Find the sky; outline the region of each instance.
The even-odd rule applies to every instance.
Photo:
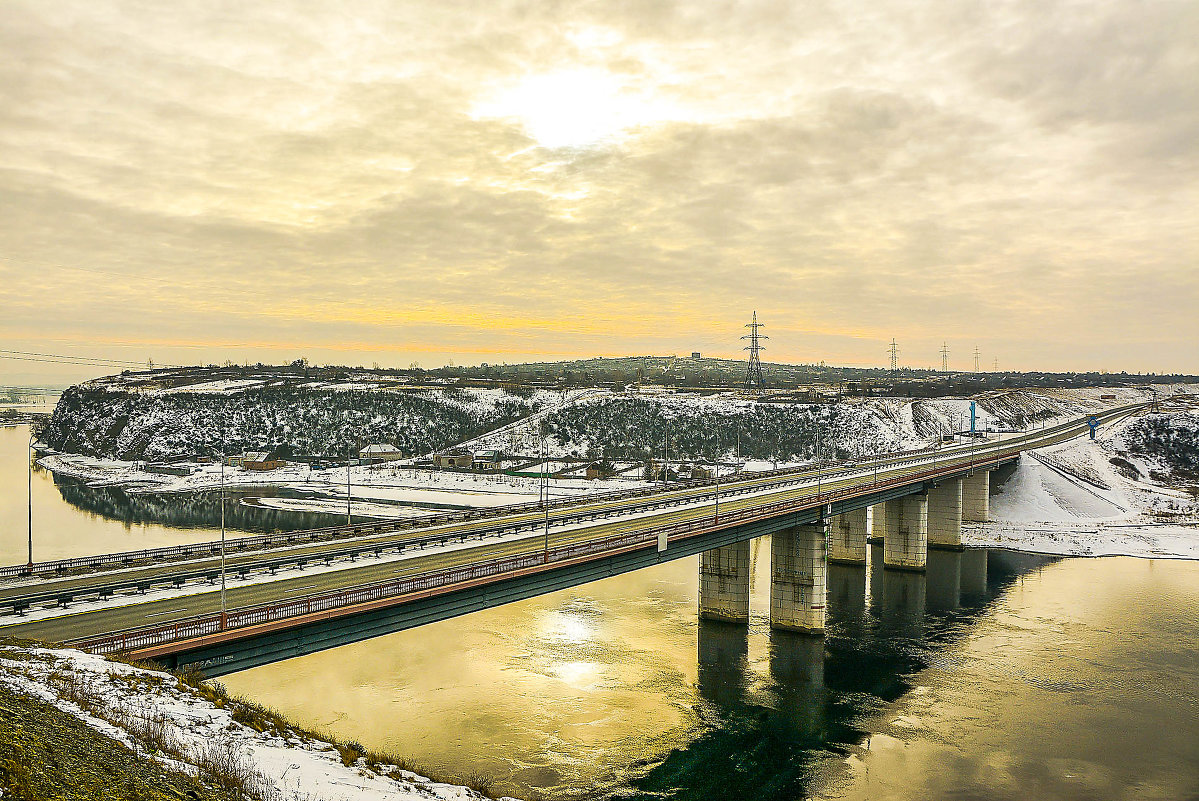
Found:
[[[70,382],[110,370],[14,358],[14,351],[169,364],[291,361],[408,367],[699,351],[739,359],[745,325],[755,310],[771,338],[763,360],[883,366],[893,337],[905,366],[938,367],[944,341],[952,369],[971,370],[976,346],[984,369],[1199,372],[1199,8],[1195,0],[1037,0],[704,2],[700,0],[422,2],[5,0],[0,49],[0,384]]]

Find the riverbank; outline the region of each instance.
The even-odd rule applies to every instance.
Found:
[[[120,797],[158,799],[193,798],[217,801],[246,798],[256,801],[390,801],[486,798],[487,780],[476,777],[469,781],[474,787],[433,780],[417,772],[401,757],[369,751],[359,744],[303,730],[272,711],[244,699],[230,697],[219,683],[204,684],[199,676],[180,675],[114,661],[72,649],[43,647],[12,640],[0,642],[0,702],[6,709],[0,729],[0,799],[103,798],[113,786],[130,790]]]
[[[963,543],[970,546],[1006,548],[1053,555],[1199,559],[1199,486],[1187,475],[1169,470],[1167,457],[1130,453],[1128,434],[1139,418],[1132,417],[1101,430],[1097,440],[1081,439],[1022,454],[1013,473],[1004,480],[990,499],[991,522],[963,525]]]

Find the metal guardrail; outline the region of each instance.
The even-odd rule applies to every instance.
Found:
[[[412,520],[374,522],[226,539],[225,550],[241,551],[318,542],[406,530],[433,528],[438,526],[545,510],[537,501],[476,511],[451,512]],[[0,566],[0,577],[52,573],[58,574],[81,568],[102,568],[216,555],[220,553],[221,541],[206,542],[39,562],[33,564],[32,569],[27,565]],[[575,505],[658,495],[670,492],[680,492],[717,485],[716,479],[698,479],[676,483],[664,490],[657,486],[560,499],[548,503],[549,509],[559,509]],[[851,463],[847,466],[860,467],[886,462],[890,466],[912,464],[940,451],[936,447],[881,455]],[[795,476],[797,481],[813,472],[810,466],[738,474],[737,483],[744,483],[746,475],[753,481],[776,477]],[[1038,439],[1078,426],[1079,422],[1065,422],[1039,432]],[[1108,417],[1147,405],[1142,402],[1098,413],[1098,417]],[[725,492],[734,491],[727,482]],[[907,458],[896,459],[900,454]]]
[[[688,536],[717,527],[725,527],[778,517],[785,514],[823,506],[839,499],[918,482],[975,467],[985,466],[1020,453],[1025,448],[1008,446],[989,451],[979,459],[957,457],[924,471],[754,507],[749,509],[725,512],[718,520],[712,516],[639,531],[627,532],[596,540],[560,546],[543,551],[504,557],[383,582],[362,585],[285,601],[258,605],[228,611],[223,628],[220,614],[210,614],[152,626],[130,629],[101,636],[73,640],[68,643],[100,653],[125,652],[216,633],[449,586],[507,574],[517,570],[545,567],[583,557],[611,554],[634,546],[655,544],[663,529],[669,538],[676,535]]]

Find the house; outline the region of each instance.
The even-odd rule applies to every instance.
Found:
[[[603,479],[611,477],[614,472],[612,465],[601,462],[593,462],[587,465],[585,474],[587,479]]]
[[[256,452],[247,452],[242,458],[241,467],[245,470],[266,471],[280,468],[286,464],[285,460],[279,458],[274,456],[268,451],[260,451]]]
[[[500,451],[492,449],[482,450],[474,454],[473,465],[475,468],[486,471],[494,471],[500,469],[502,458]]]
[[[224,457],[224,465],[232,467],[241,467],[244,456],[240,455],[228,455]]]
[[[389,443],[372,443],[359,450],[359,458],[369,463],[375,463],[398,460],[403,458],[402,452],[393,445]]]
[[[471,468],[474,460],[473,454],[467,452],[457,453],[435,454],[433,458],[434,467],[440,468],[444,467],[453,468]]]
[[[145,465],[144,470],[148,473],[177,476],[188,476],[193,474],[198,468],[185,464],[174,464],[163,462],[152,462]]]

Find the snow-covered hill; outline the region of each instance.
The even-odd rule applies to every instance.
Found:
[[[208,391],[123,391],[106,386],[79,385],[64,393],[42,433],[42,440],[58,450],[95,456],[132,460],[233,453],[261,449],[282,454],[343,455],[368,442],[389,442],[407,453],[427,453],[532,414],[549,401],[543,392],[523,398],[498,389],[428,389],[422,390],[271,387],[230,388]]]

